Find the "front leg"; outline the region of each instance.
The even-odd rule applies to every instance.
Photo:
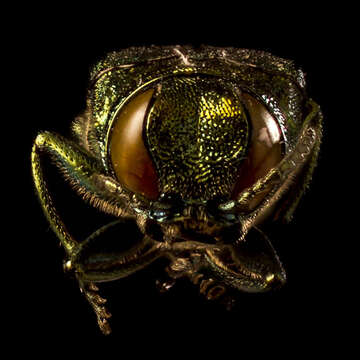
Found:
[[[245,292],[264,292],[279,287],[285,283],[286,279],[286,275],[282,265],[276,253],[269,240],[260,230],[253,228],[248,234],[246,240],[234,245],[229,245],[222,248],[207,249],[204,256],[205,260],[204,267],[208,269],[214,278],[222,282],[233,289]]]
[[[170,266],[166,269],[171,278],[176,279],[182,277],[187,277],[200,288],[200,293],[204,294],[208,300],[219,299],[225,304],[227,308],[231,308],[234,302],[230,292],[238,291],[245,292],[264,292],[280,286],[285,282],[286,277],[285,272],[273,247],[268,239],[260,230],[253,228],[248,233],[246,240],[234,245],[198,245],[194,244],[191,248],[189,244],[186,249],[182,249],[185,245],[174,243]],[[177,248],[187,251],[180,254],[178,254]]]
[[[125,246],[119,238],[124,231],[119,227],[124,226],[126,222],[131,222],[131,220],[119,220],[104,226],[95,232],[79,245],[75,255],[64,264],[65,270],[70,271],[74,273],[79,282],[80,289],[92,307],[97,317],[98,324],[102,332],[107,335],[111,330],[107,320],[111,316],[104,305],[106,300],[99,296],[97,287],[94,283],[116,280],[130,275],[142,269],[163,255],[164,245],[154,241],[147,236],[143,237],[142,234],[134,232],[129,245]],[[110,236],[106,233],[111,230]]]
[[[121,238],[124,232],[120,227],[127,223],[132,223],[132,220],[119,220],[104,226],[95,232],[79,245],[76,253],[71,260],[66,263],[67,269],[73,270],[80,279],[84,282],[104,282],[111,281],[126,277],[142,269],[160,257],[164,255],[166,248],[165,244],[153,240],[148,236],[138,232],[131,235],[126,233],[126,236],[132,236],[129,246],[122,244]],[[110,236],[106,236],[106,232],[112,228],[113,232]],[[120,228],[114,232],[113,228],[116,226]]]
[[[75,189],[85,198],[102,210],[118,217],[123,217],[127,215],[126,199],[122,193],[122,189],[103,174],[103,168],[99,160],[94,157],[75,143],[66,139],[59,135],[47,132],[38,135],[33,146],[32,157],[32,170],[35,187],[43,210],[53,230],[59,239],[67,255],[67,260],[64,265],[65,270],[75,270],[81,290],[96,312],[99,324],[104,333],[108,333],[109,329],[106,321],[108,314],[103,305],[105,301],[97,293],[97,289],[93,282],[106,280],[113,277],[120,277],[119,273],[121,269],[125,271],[123,267],[113,274],[96,272],[86,263],[84,253],[94,244],[94,240],[104,229],[89,238],[86,242],[80,243],[72,237],[56,210],[43,173],[43,154],[49,155],[61,172],[65,173],[66,178]],[[123,254],[118,254],[117,264],[126,263],[127,257]],[[126,273],[131,273],[129,268]],[[132,269],[138,269],[135,265]],[[134,263],[128,262],[129,266]],[[80,257],[84,262],[79,261]]]
[[[48,190],[46,181],[43,172],[43,155],[46,154],[51,158],[58,169],[63,173],[74,189],[86,199],[103,210],[116,216],[123,216],[126,212],[126,201],[121,193],[122,189],[118,187],[115,194],[105,187],[111,181],[103,175],[103,168],[99,160],[94,157],[85,150],[72,141],[66,139],[60,135],[48,132],[43,132],[38,135],[34,143],[31,156],[32,164],[32,173],[36,191],[42,208],[47,218],[52,229],[58,237],[68,256],[71,258],[77,249],[78,243],[69,233],[54,207],[52,197]]]

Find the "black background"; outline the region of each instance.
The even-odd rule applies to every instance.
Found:
[[[285,14],[261,7],[233,9],[229,4],[219,4],[208,13],[194,10],[192,4],[184,5],[185,11],[171,10],[161,13],[159,8],[148,9],[139,4],[119,11],[106,4],[97,4],[92,13],[75,14],[72,10],[54,9],[43,12],[37,8],[22,9],[22,17],[14,20],[17,35],[11,39],[10,64],[7,68],[15,88],[10,90],[12,119],[8,123],[20,146],[11,146],[12,161],[20,175],[14,176],[20,184],[16,191],[8,190],[14,207],[10,210],[13,249],[8,257],[11,261],[7,269],[14,291],[10,291],[10,301],[14,308],[6,322],[10,336],[19,339],[30,352],[43,353],[45,344],[52,344],[55,351],[66,350],[71,343],[83,354],[100,349],[104,354],[110,349],[117,351],[119,356],[130,349],[135,356],[166,353],[169,357],[183,352],[189,356],[210,351],[227,357],[234,348],[241,357],[244,350],[251,350],[255,357],[264,349],[275,356],[291,346],[290,354],[320,354],[341,344],[345,330],[338,320],[347,320],[346,306],[348,294],[340,264],[342,251],[338,244],[341,230],[335,209],[340,207],[340,199],[335,194],[341,183],[335,174],[347,167],[345,156],[339,157],[339,150],[347,142],[338,127],[342,112],[339,106],[340,68],[344,53],[351,44],[351,32],[338,22],[344,15],[340,12],[331,14],[300,5]],[[113,333],[105,338],[97,328],[94,314],[79,291],[75,282],[64,275],[62,269],[63,252],[42,213],[33,190],[30,167],[31,145],[39,130],[49,130],[68,135],[71,121],[84,108],[89,68],[108,51],[135,45],[152,45],[179,44],[229,46],[266,50],[278,56],[292,59],[305,71],[310,96],[321,105],[324,115],[324,138],[317,169],[310,189],[300,205],[291,224],[273,229],[270,235],[288,274],[288,283],[280,290],[270,294],[244,295],[232,313],[202,298],[194,286],[182,281],[167,294],[160,295],[155,286],[155,278],[161,274],[161,266],[156,266],[128,278],[104,285],[101,292],[108,300],[108,307],[113,315],[111,322]],[[98,222],[107,220],[104,216],[82,204],[64,185],[60,176],[55,176],[53,180],[66,221],[71,223],[75,234],[87,236]]]

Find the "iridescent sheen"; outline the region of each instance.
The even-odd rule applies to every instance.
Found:
[[[94,67],[91,76],[86,110],[73,122],[74,140],[49,132],[40,132],[34,143],[31,158],[34,183],[44,213],[66,252],[64,270],[74,274],[84,295],[94,310],[101,330],[105,335],[110,333],[109,314],[95,284],[127,277],[161,257],[168,259],[167,273],[170,279],[160,285],[161,290],[168,290],[179,277],[187,277],[209,299],[217,299],[229,306],[233,303],[228,291],[262,292],[277,288],[286,281],[285,271],[269,240],[259,228],[264,220],[290,220],[299,201],[310,182],[317,160],[322,134],[322,114],[318,105],[307,95],[303,73],[292,62],[261,51],[230,48],[175,46],[128,48],[109,54]],[[84,200],[101,211],[113,215],[117,220],[101,228],[81,242],[70,234],[55,208],[43,171],[44,155],[48,155],[70,184]],[[125,235],[132,240],[128,248],[119,250],[119,243]],[[111,229],[116,229],[119,235],[104,241],[104,236]],[[127,235],[123,229],[126,224],[132,226],[133,232]]]

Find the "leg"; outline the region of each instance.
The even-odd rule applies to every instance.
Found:
[[[229,293],[224,295],[228,291],[234,293],[238,291],[245,292],[264,292],[282,285],[285,281],[286,276],[283,268],[271,244],[265,235],[257,229],[253,228],[248,233],[247,240],[235,245],[203,246],[195,247],[178,256],[178,253],[174,252],[172,257],[170,257],[171,263],[167,270],[170,278],[175,279],[186,276],[195,284],[200,286],[200,293],[204,294],[209,300],[220,299],[229,309],[235,303]]]
[[[104,186],[99,186],[99,177],[101,177],[102,167],[97,159],[93,158],[91,155],[74,143],[58,135],[46,132],[38,135],[34,144],[32,154],[32,169],[35,186],[42,207],[51,227],[59,239],[66,252],[67,256],[69,260],[65,262],[64,270],[69,270],[73,268],[73,264],[82,252],[86,244],[93,241],[88,241],[83,244],[78,243],[69,233],[57,212],[53,204],[52,198],[47,188],[42,169],[42,159],[41,155],[45,153],[51,156],[58,168],[66,174],[67,180],[86,198],[91,200],[98,205],[101,209],[118,216],[122,215],[124,205],[121,201],[121,189],[116,188],[116,196]],[[97,289],[90,280],[86,280],[83,272],[79,271],[75,274],[79,282],[80,288],[94,309],[97,315],[100,327],[105,333],[109,332],[108,326],[106,322],[108,315],[103,305],[105,301],[96,294]],[[105,199],[104,203],[101,202]]]
[[[116,280],[128,276],[137,271],[145,267],[162,255],[162,245],[153,241],[147,237],[143,237],[140,233],[135,233],[129,244],[125,246],[123,241],[119,241],[122,231],[116,226],[126,226],[125,222],[130,222],[130,220],[115,221],[99,229],[78,246],[77,254],[70,260],[65,263],[65,269],[74,272],[76,277],[79,281],[80,289],[92,307],[97,317],[98,324],[101,330],[105,334],[109,334],[111,330],[107,320],[111,316],[106,309],[104,305],[106,301],[97,294],[98,289],[95,283]]]
[[[248,234],[247,240],[233,246],[228,246],[217,249],[210,249],[206,250],[204,266],[212,273],[214,278],[218,279],[231,288],[245,292],[264,292],[280,286],[285,283],[286,277],[285,272],[275,251],[267,237],[258,229],[253,228]]]
[[[99,161],[93,157],[87,152],[76,144],[56,134],[45,132],[38,135],[35,141],[32,152],[32,170],[35,187],[42,207],[51,227],[59,239],[70,259],[77,247],[77,243],[70,235],[62,221],[58,215],[54,206],[44,178],[42,167],[42,154],[48,154],[55,161],[55,165],[66,175],[66,178],[71,184],[83,197],[99,207],[102,210],[117,216],[123,215],[125,206],[124,202],[121,196],[122,189],[116,188],[116,196],[104,186],[100,186],[103,179],[103,184],[110,183],[101,175],[103,169]]]
[[[115,226],[124,226],[132,220],[119,220],[106,225],[95,232],[79,245],[76,255],[69,261],[65,264],[68,270],[72,270],[85,282],[103,282],[116,280],[130,275],[145,267],[164,254],[165,247],[163,243],[159,243],[140,233],[134,233],[128,244],[125,244],[119,239],[124,231],[121,229],[116,229]],[[110,235],[106,234],[110,229],[113,231]]]

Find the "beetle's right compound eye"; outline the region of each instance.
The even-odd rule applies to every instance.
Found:
[[[143,131],[145,118],[155,89],[150,89],[136,96],[121,108],[114,121],[110,141],[110,154],[113,168],[116,176],[120,183],[124,185],[130,191],[140,194],[149,199],[155,200],[159,197],[158,184],[158,178],[154,166],[144,142],[143,137]]]

